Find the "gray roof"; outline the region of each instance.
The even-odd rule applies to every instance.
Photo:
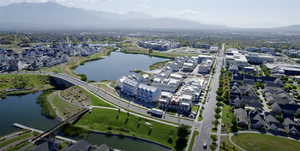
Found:
[[[143,89],[149,91],[154,92],[158,90],[156,87],[145,85],[147,84],[142,84],[142,83],[138,85],[138,86],[139,89]]]
[[[235,115],[239,123],[240,122],[248,124],[248,118],[247,113],[244,109],[240,108],[239,109],[235,109],[234,112]]]

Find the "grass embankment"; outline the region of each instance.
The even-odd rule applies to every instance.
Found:
[[[48,76],[39,75],[21,74],[1,74],[0,77],[0,97],[4,97],[7,95],[18,95],[30,93],[38,91],[45,90],[53,88],[53,87],[54,86],[50,85],[49,78]]]
[[[55,112],[56,115],[63,119],[65,119],[69,117],[74,114],[75,114],[81,110],[81,108],[68,102],[67,102],[60,97],[59,96],[60,91],[58,91],[50,94],[47,98],[48,101],[51,106],[51,107]]]
[[[100,82],[102,83],[97,83],[95,84],[96,86],[101,88],[105,91],[111,93],[109,94],[113,94],[117,96],[119,95],[116,91],[112,86],[111,87],[109,82]]]
[[[194,131],[190,145],[188,149],[188,151],[192,151],[194,143],[196,138],[199,134],[199,132],[198,131]]]
[[[57,117],[56,113],[54,109],[51,105],[48,100],[48,96],[55,91],[51,90],[47,90],[49,91],[44,91],[38,98],[38,99],[37,103],[40,104],[40,105],[42,109],[42,115],[43,115],[49,118],[53,119]]]
[[[82,65],[87,62],[101,59],[108,55],[116,49],[109,47],[105,47],[107,48],[102,48],[104,49],[100,52],[87,57],[72,57],[69,62],[62,64],[58,65],[48,68],[43,68],[40,70],[45,71],[51,72],[64,73],[78,78],[87,78],[83,75],[77,75],[73,70],[80,65]],[[83,80],[85,79],[81,79]]]
[[[99,109],[93,109],[92,112],[83,116],[76,125],[77,126],[85,128],[90,130],[102,132],[125,135],[129,136],[133,136],[150,140],[170,147],[175,147],[175,141],[177,138],[177,128],[170,126],[158,123],[158,122],[151,121],[126,113],[117,110]]]
[[[90,99],[91,101],[91,105],[96,106],[112,107],[114,107],[114,106],[110,104],[105,101],[104,100],[104,99],[98,97],[93,94],[90,93],[86,91],[83,92],[86,93]]]
[[[152,70],[158,69],[163,67],[163,66],[169,62],[171,61],[168,60],[166,61],[157,62],[149,66],[149,69]]]
[[[38,103],[42,106],[42,114],[50,118],[54,118],[59,117],[63,119],[64,119],[77,112],[81,109],[78,105],[78,104],[83,105],[92,105],[97,106],[114,107],[103,100],[90,93],[83,89],[77,86],[75,86],[61,91],[57,91],[53,90],[45,91],[40,95],[38,99]]]
[[[25,133],[23,134],[22,134],[18,136],[14,137],[10,139],[1,140],[0,143],[0,148],[4,147],[15,142],[27,139],[28,138],[33,136],[33,134],[31,133]]]
[[[259,134],[239,134],[237,135],[232,137],[232,140],[238,145],[244,149],[248,151],[299,151],[300,145],[300,143],[296,141],[288,139],[275,136]]]
[[[138,47],[136,41],[127,41],[118,44],[118,47],[120,47],[122,52],[124,53],[137,54],[143,54],[151,56],[165,58],[174,59],[176,57],[181,56],[185,56],[188,54],[180,53],[182,54],[174,53],[170,53],[158,51],[150,50],[144,48]]]

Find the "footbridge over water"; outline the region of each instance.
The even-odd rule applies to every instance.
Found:
[[[52,135],[65,125],[69,123],[73,123],[73,122],[78,120],[82,116],[86,113],[90,111],[90,109],[88,108],[86,108],[77,113],[71,116],[65,120],[61,122],[54,127],[46,131],[45,131],[37,136],[32,138],[32,139],[28,140],[32,143],[35,144],[39,144],[39,142],[43,140],[43,139],[48,137]]]

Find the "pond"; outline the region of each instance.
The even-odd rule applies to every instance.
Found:
[[[88,80],[100,81],[105,80],[116,80],[121,77],[128,74],[130,71],[135,70],[149,70],[149,66],[157,62],[165,61],[169,59],[154,57],[138,54],[127,54],[120,52],[114,52],[109,56],[108,56],[104,59],[88,62],[83,65],[80,66],[75,69],[75,72],[79,74],[84,74],[87,76]]]

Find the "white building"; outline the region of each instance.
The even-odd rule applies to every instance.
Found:
[[[226,53],[226,62],[227,66],[231,64],[235,64],[242,67],[245,66],[249,65],[248,64],[248,61],[245,55],[241,53],[240,52],[239,50],[235,49],[228,49]]]
[[[136,80],[128,78],[129,77],[125,76],[123,77],[118,81],[118,85],[120,88],[122,92],[123,93],[129,96],[136,96],[137,94],[137,90],[138,82]]]
[[[142,83],[138,85],[137,93],[137,97],[138,99],[143,101],[146,102],[154,102],[158,101],[160,96],[161,92],[158,88],[144,84],[143,85]]]

